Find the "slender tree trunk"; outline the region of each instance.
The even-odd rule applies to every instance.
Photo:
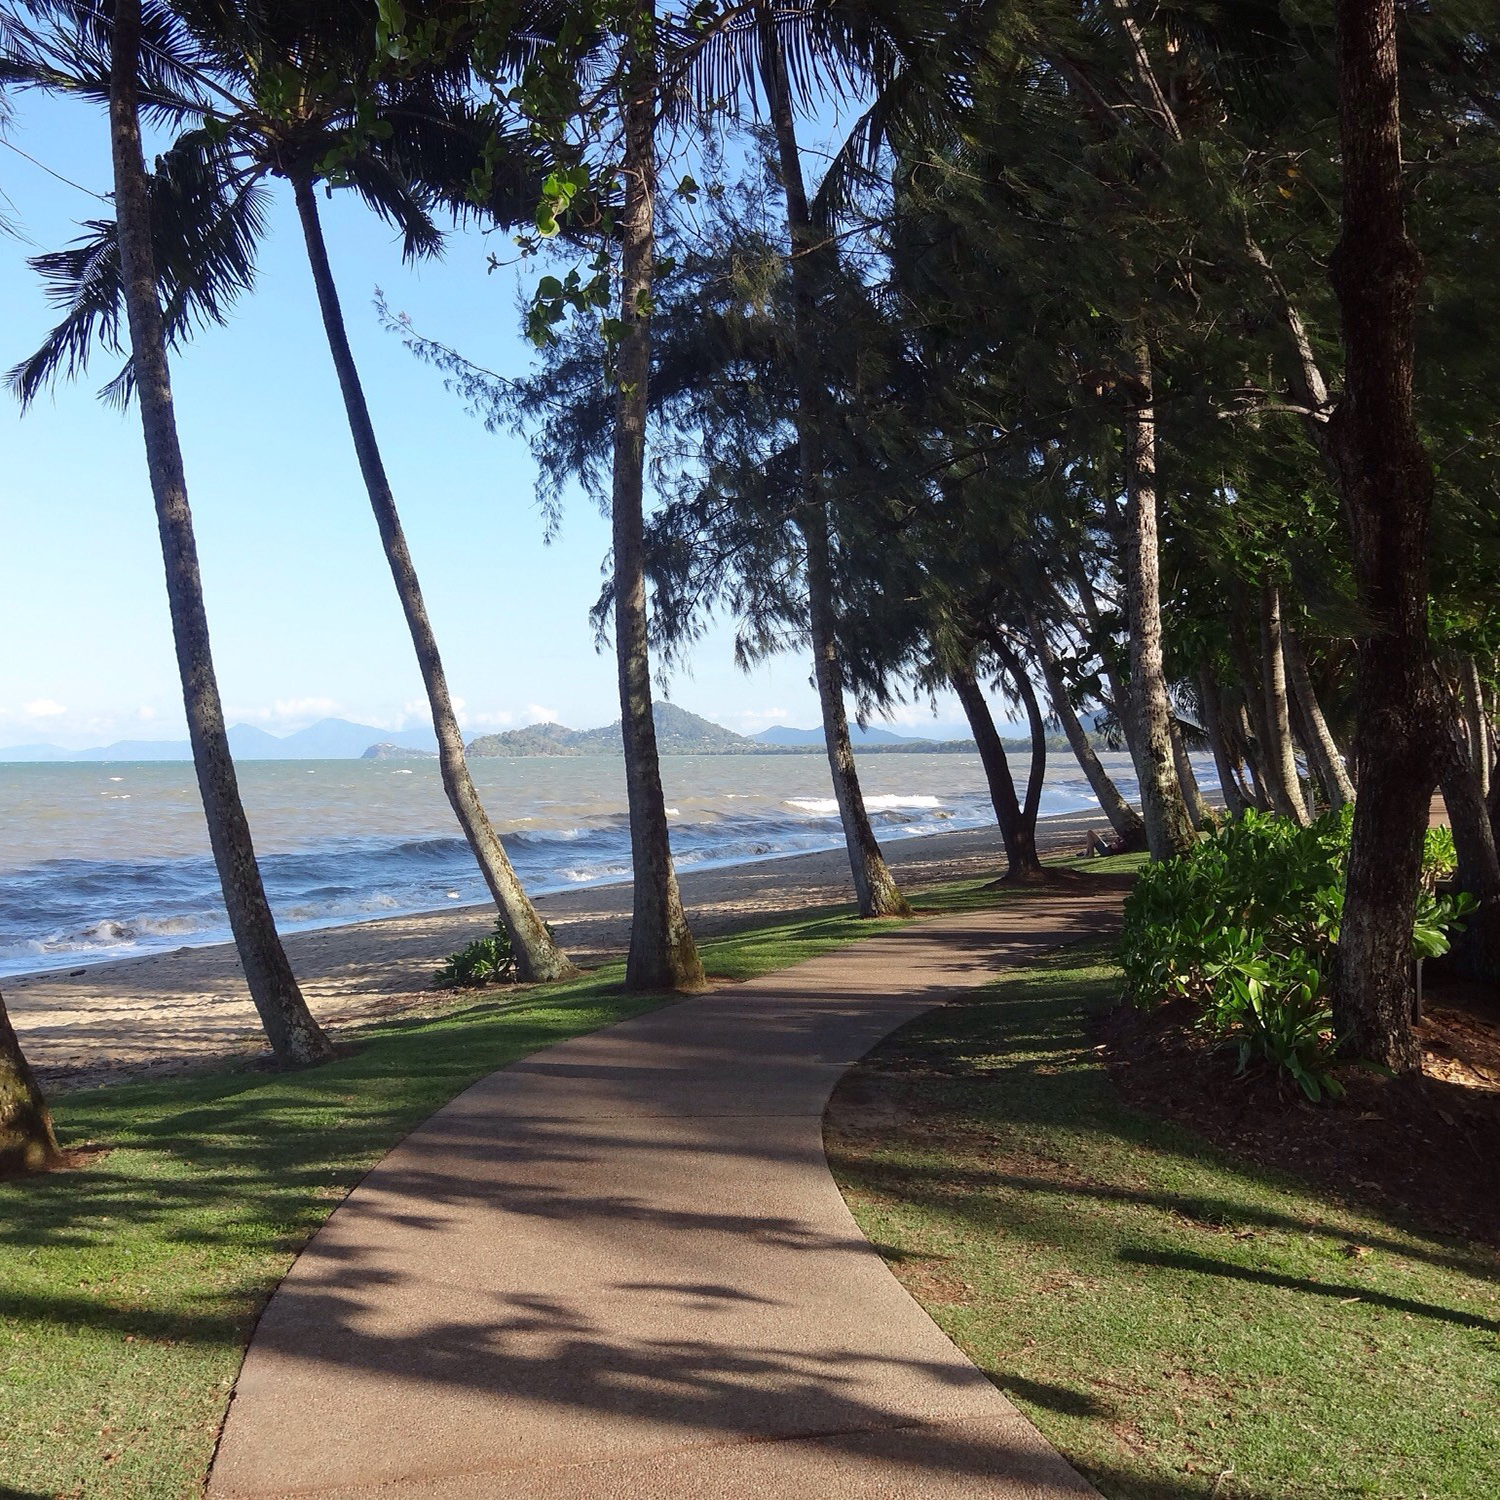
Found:
[[[1270,812],[1273,806],[1262,759],[1258,754],[1255,728],[1248,704],[1247,692],[1253,696],[1253,689],[1234,692],[1233,700],[1235,731],[1243,761],[1249,770],[1251,798],[1259,812]]]
[[[654,57],[655,3],[645,0],[637,10],[637,25],[653,39],[633,41],[627,48],[627,96],[623,108],[625,149],[620,318],[625,328],[617,349],[618,396],[614,446],[612,517],[616,646],[634,878],[634,911],[625,985],[632,990],[700,990],[707,980],[683,909],[671,855],[668,821],[662,787],[651,690],[644,549],[645,453],[651,355],[651,294],[655,256],[654,201],[656,186],[655,124],[659,86]]]
[[[948,676],[964,709],[977,745],[1007,856],[1007,879],[1020,881],[1041,878],[1043,871],[1036,847],[1034,824],[1028,827],[1024,819],[1005,751],[987,702],[971,667],[965,664],[952,670]]]
[[[1274,749],[1275,737],[1267,719],[1267,694],[1262,660],[1258,661],[1250,646],[1240,615],[1237,611],[1230,621],[1230,647],[1241,682],[1241,702],[1250,727],[1247,757],[1252,769],[1262,810],[1273,811],[1280,816],[1291,816],[1280,765]]]
[[[340,385],[361,472],[418,661],[439,746],[439,763],[444,788],[509,934],[519,976],[527,981],[553,981],[570,977],[579,972],[551,937],[525,892],[489,820],[471,776],[439,649],[398,513],[349,341],[318,215],[315,190],[310,178],[293,177],[293,187],[326,333]]]
[[[59,1154],[45,1101],[26,1060],[9,1018],[4,999],[0,994],[0,1178],[44,1169],[58,1162]]]
[[[1412,1029],[1411,933],[1430,798],[1436,779],[1436,741],[1444,715],[1427,627],[1429,540],[1434,481],[1413,411],[1415,312],[1423,275],[1421,258],[1406,229],[1403,196],[1395,0],[1337,0],[1334,7],[1343,192],[1341,235],[1329,271],[1342,316],[1346,385],[1330,424],[1330,440],[1352,542],[1353,570],[1364,624],[1356,648],[1356,759],[1358,783],[1333,1005],[1336,1027],[1348,1053],[1400,1071],[1419,1070],[1422,1056]]]
[[[1340,751],[1320,706],[1301,645],[1292,629],[1284,624],[1282,635],[1283,652],[1292,691],[1303,717],[1307,731],[1307,751],[1325,787],[1331,808],[1338,809],[1354,800],[1354,788]]]
[[[1122,679],[1112,652],[1105,643],[1103,624],[1092,585],[1084,569],[1078,568],[1075,578],[1088,629],[1089,645],[1099,655],[1110,698],[1108,706],[1117,723],[1136,772],[1138,785],[1144,785],[1143,762],[1136,717],[1133,710],[1128,686]],[[1123,552],[1124,541],[1122,537],[1119,543]]]
[[[1485,711],[1483,689],[1477,666],[1472,656],[1465,656],[1461,663],[1461,687],[1465,727],[1480,794],[1487,801],[1490,795],[1492,776],[1492,746],[1488,719]]]
[[[122,281],[146,452],[162,548],[170,613],[192,751],[212,849],[231,927],[249,989],[277,1058],[291,1064],[315,1063],[331,1056],[332,1047],[307,1008],[281,944],[263,886],[229,748],[211,650],[193,527],[175,418],[153,251],[149,201],[138,118],[138,62],[140,42],[140,0],[118,0],[114,14],[110,106],[111,136]]]
[[[1441,785],[1457,856],[1456,884],[1475,897],[1480,907],[1464,921],[1464,931],[1454,935],[1452,957],[1457,966],[1476,977],[1492,980],[1500,976],[1500,858],[1486,800],[1481,785],[1460,700],[1454,703],[1450,742],[1446,749]]]
[[[1167,859],[1192,847],[1195,834],[1175,768],[1170,735],[1170,705],[1163,667],[1157,521],[1156,452],[1152,366],[1149,348],[1143,338],[1135,345],[1131,404],[1124,421],[1127,497],[1123,552],[1131,653],[1131,692],[1140,747],[1141,800],[1152,859]]]
[[[910,909],[883,858],[866,810],[848,727],[844,696],[844,675],[837,637],[829,510],[822,496],[819,430],[828,405],[819,378],[817,303],[819,265],[830,252],[818,245],[808,206],[784,57],[770,8],[763,4],[758,12],[761,75],[776,138],[790,242],[797,394],[796,425],[801,495],[798,523],[806,548],[810,635],[827,753],[835,796],[841,815],[860,914],[867,917],[906,915]]]
[[[1247,802],[1240,783],[1236,760],[1225,734],[1219,688],[1209,664],[1205,661],[1199,667],[1199,691],[1205,730],[1209,740],[1227,811],[1231,817],[1240,817],[1246,809]]]
[[[1011,679],[1027,713],[1031,750],[1027,787],[1022,813],[1033,838],[1045,779],[1047,751],[1046,746],[1046,724],[1032,682],[1024,664],[1004,636],[997,629],[988,631],[988,639],[1000,663]]]
[[[1288,698],[1285,661],[1283,654],[1279,589],[1268,579],[1263,581],[1260,593],[1260,628],[1267,727],[1270,738],[1268,748],[1280,794],[1278,811],[1304,826],[1310,821],[1302,794],[1293,745]]]
[[[1140,817],[1125,799],[1099,759],[1067,695],[1066,685],[1049,640],[1034,614],[1028,610],[1026,618],[1028,634],[1041,669],[1053,711],[1095,796],[1117,835],[1122,849],[1131,851],[1146,848],[1145,826]]]
[[[1207,811],[1177,718],[1173,714],[1169,724],[1174,766],[1182,791],[1185,804],[1195,829],[1201,829],[1206,821]]]

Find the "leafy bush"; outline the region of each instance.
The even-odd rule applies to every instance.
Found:
[[[1308,828],[1253,810],[1216,828],[1188,853],[1144,870],[1126,904],[1121,957],[1131,998],[1143,1006],[1179,996],[1199,1007],[1202,1027],[1237,1048],[1240,1073],[1259,1059],[1287,1072],[1311,1099],[1342,1091],[1333,1073],[1332,1019],[1327,999],[1337,953],[1352,808],[1323,816]],[[1424,854],[1424,878],[1413,935],[1413,957],[1430,957],[1448,951],[1448,933],[1474,904],[1469,896],[1436,896],[1434,886],[1456,866],[1450,830],[1430,830]]]
[[[450,956],[434,976],[434,985],[439,988],[476,988],[513,981],[515,977],[515,960],[509,936],[498,917],[492,933],[467,945]]]

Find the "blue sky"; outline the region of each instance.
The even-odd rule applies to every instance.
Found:
[[[174,362],[174,383],[220,683],[229,717],[285,733],[330,713],[397,729],[426,720],[419,678],[353,456],[288,192],[278,192],[257,290],[224,327],[206,331]],[[331,256],[384,454],[467,730],[475,733],[550,718],[581,728],[618,718],[612,654],[597,653],[588,620],[608,546],[608,525],[581,496],[568,505],[559,537],[548,546],[534,497],[535,469],[524,442],[488,434],[376,321],[370,300],[376,285],[421,328],[501,372],[524,371],[533,355],[517,331],[517,273],[486,274],[492,236],[455,234],[442,262],[405,268],[393,235],[347,193],[323,203]],[[114,370],[101,361],[84,382],[60,386],[23,418],[8,397],[0,405],[0,542],[5,560],[0,591],[0,746],[44,741],[77,747],[120,738],[171,738],[182,734],[182,716],[138,417],[101,405],[93,393]],[[111,209],[0,146],[0,186],[21,239],[0,239],[0,358],[6,368],[31,351],[49,324],[49,309],[25,257],[71,240],[77,221]],[[818,713],[804,658],[787,655],[744,675],[734,667],[727,627],[702,640],[671,684],[673,701],[747,733],[775,722],[815,725]],[[85,188],[109,190],[108,142],[103,116],[85,105],[32,97],[20,99],[9,142]],[[956,703],[940,701],[936,720],[924,701],[895,724],[926,733],[962,732]]]

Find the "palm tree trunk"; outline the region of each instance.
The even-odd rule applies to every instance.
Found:
[[[1272,802],[1262,760],[1258,753],[1257,733],[1248,704],[1249,698],[1255,695],[1247,688],[1233,690],[1232,697],[1234,731],[1243,761],[1249,771],[1252,800],[1258,811],[1267,812],[1272,811]]]
[[[484,809],[471,776],[441,657],[384,465],[346,330],[318,213],[315,190],[311,178],[300,175],[291,179],[325,329],[338,378],[360,468],[418,661],[439,746],[439,763],[444,788],[509,934],[519,977],[528,981],[554,981],[574,976],[578,971],[553,940],[525,892]]]
[[[801,514],[798,524],[806,546],[810,629],[815,675],[831,777],[845,837],[858,909],[862,917],[904,916],[911,912],[881,853],[864,802],[848,728],[832,601],[833,585],[826,509],[816,504]]]
[[[58,1162],[59,1154],[47,1107],[25,1058],[0,994],[0,1178],[44,1169]]]
[[[230,752],[213,664],[193,527],[176,424],[156,278],[148,194],[138,118],[138,61],[140,41],[140,0],[119,0],[114,14],[110,104],[111,136],[122,280],[147,459],[162,548],[170,613],[194,764],[226,908],[248,986],[276,1056],[285,1063],[306,1064],[330,1058],[333,1048],[307,1008],[280,941],[262,882]]]
[[[1434,479],[1414,413],[1415,313],[1422,280],[1422,259],[1407,232],[1404,209],[1395,0],[1336,0],[1334,9],[1343,190],[1341,234],[1329,273],[1340,308],[1345,360],[1345,388],[1330,423],[1330,440],[1351,537],[1356,594],[1366,628],[1356,645],[1356,800],[1333,1003],[1336,1028],[1349,1054],[1402,1072],[1421,1068],[1421,1052],[1412,1028],[1410,937],[1444,710],[1428,632],[1429,543]]]
[[[810,632],[827,756],[845,835],[859,912],[864,917],[907,915],[910,910],[886,864],[868,818],[847,725],[843,671],[837,639],[829,511],[821,495],[819,427],[827,405],[817,375],[820,362],[816,323],[817,279],[820,256],[808,206],[785,63],[770,8],[762,4],[758,12],[761,75],[776,136],[780,174],[785,197],[790,247],[797,391],[796,426],[801,494],[798,525],[805,543]]]
[[[1182,734],[1180,724],[1174,713],[1169,722],[1174,766],[1189,815],[1195,829],[1200,829],[1204,825],[1207,811]]]
[[[1493,765],[1492,756],[1492,738],[1484,704],[1484,696],[1477,665],[1472,656],[1465,656],[1461,663],[1461,688],[1466,732],[1481,796],[1487,801],[1490,797]]]
[[[1331,808],[1338,809],[1354,800],[1355,790],[1336,742],[1320,706],[1300,643],[1290,626],[1283,624],[1282,636],[1283,652],[1293,695],[1299,707],[1306,727],[1307,751],[1324,785]]]
[[[1157,519],[1156,452],[1152,365],[1149,346],[1141,338],[1134,347],[1133,398],[1124,420],[1127,497],[1123,550],[1131,656],[1131,693],[1140,752],[1138,761],[1143,812],[1152,859],[1167,859],[1192,847],[1195,834],[1174,765],[1170,731],[1170,706],[1163,666]]]
[[[1140,817],[1125,799],[1099,759],[1068,697],[1063,677],[1050,643],[1034,614],[1028,610],[1026,617],[1028,634],[1041,669],[1053,711],[1096,798],[1115,831],[1124,850],[1143,849],[1146,844],[1145,827]]]
[[[1281,772],[1273,752],[1274,736],[1267,719],[1267,697],[1262,666],[1252,651],[1240,617],[1237,612],[1230,620],[1230,646],[1235,666],[1240,676],[1240,699],[1244,716],[1250,726],[1246,757],[1251,767],[1261,809],[1288,816],[1286,794],[1281,785]]]
[[[1264,579],[1260,593],[1260,629],[1267,728],[1270,738],[1268,750],[1281,796],[1276,810],[1304,826],[1310,821],[1302,794],[1293,745],[1283,648],[1279,589],[1268,579]]]
[[[1043,873],[1036,846],[1034,823],[1029,828],[1025,822],[1006,754],[987,702],[971,667],[966,662],[950,671],[949,678],[963,707],[977,745],[1007,856],[1007,878],[1019,881],[1039,878]]]
[[[633,919],[625,985],[632,990],[700,990],[706,983],[703,966],[685,916],[671,856],[669,829],[662,786],[651,690],[644,548],[645,454],[651,356],[651,294],[655,256],[654,205],[657,172],[655,134],[658,86],[654,52],[656,21],[654,0],[643,0],[636,9],[633,36],[626,49],[627,89],[624,104],[624,200],[621,224],[621,321],[625,328],[617,348],[617,407],[613,460],[612,523],[616,649],[634,876]]]
[[[1238,817],[1245,811],[1247,804],[1239,779],[1235,756],[1226,737],[1219,689],[1210,666],[1205,660],[1199,667],[1199,692],[1204,724],[1209,740],[1227,810],[1232,817]]]

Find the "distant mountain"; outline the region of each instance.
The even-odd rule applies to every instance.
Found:
[[[555,756],[623,755],[623,743],[620,722],[606,726],[579,732],[554,723],[542,723],[511,731],[476,738],[468,747],[470,755],[481,758],[548,755]],[[756,753],[757,745],[747,738],[664,700],[653,705],[660,753],[670,755]]]
[[[784,726],[774,726],[749,737],[758,743],[783,746],[806,745],[822,746],[824,739],[823,728],[801,729]],[[929,738],[902,735],[880,728],[863,728],[851,722],[849,729],[851,741],[856,745],[924,744],[942,743]]]
[[[401,749],[435,752],[436,739],[430,727],[396,732],[327,717],[309,727],[286,736],[275,736],[255,726],[241,724],[230,727],[228,736],[232,753],[238,761],[329,759],[360,759],[371,746],[381,742]],[[0,761],[26,760],[103,762],[112,761],[184,761],[192,759],[189,741],[121,740],[105,746],[70,752],[53,746],[22,746],[0,749]]]
[[[379,761],[426,760],[436,760],[438,756],[435,750],[397,744],[388,740],[368,747],[361,755],[361,759]]]

